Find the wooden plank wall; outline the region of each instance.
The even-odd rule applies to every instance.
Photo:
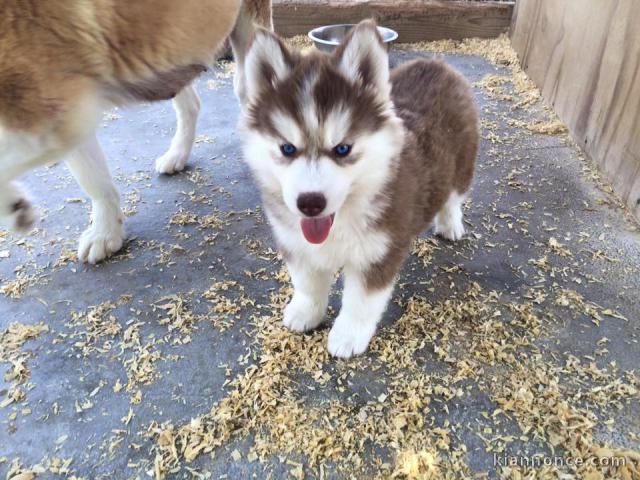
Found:
[[[640,0],[517,0],[512,23],[512,42],[525,70],[541,89],[543,97],[552,105],[562,121],[566,123],[573,137],[598,164],[636,216],[640,220]]]
[[[374,18],[381,24],[398,31],[400,42],[414,42],[445,39],[460,39],[470,37],[493,38],[509,29],[513,8],[513,4],[500,2],[478,2],[442,0],[273,0],[274,25],[277,32],[284,36],[306,35],[309,30],[321,25],[345,23],[356,23],[365,18]]]

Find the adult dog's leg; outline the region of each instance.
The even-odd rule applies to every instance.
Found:
[[[246,88],[244,74],[244,67],[245,57],[257,25],[273,31],[272,12],[271,0],[243,0],[242,6],[236,23],[230,37],[231,44],[233,51],[236,64],[236,71],[234,79],[234,90],[243,108],[246,103]]]
[[[30,229],[35,219],[35,215],[28,194],[14,179],[33,168],[53,161],[63,153],[64,149],[53,137],[43,134],[37,134],[19,131],[11,131],[0,127],[0,224],[14,231],[24,232]]]
[[[157,172],[163,174],[171,174],[183,170],[188,160],[195,138],[197,120],[200,109],[200,101],[194,86],[190,83],[174,98],[173,103],[177,118],[177,128],[168,151],[156,160],[155,168]],[[236,62],[236,73],[234,79],[234,91],[244,106],[245,101],[244,58],[251,39],[255,31],[255,24],[273,30],[272,19],[271,0],[244,0],[241,10],[230,38]]]
[[[195,138],[197,120],[200,108],[200,103],[198,95],[193,85],[189,84],[179,92],[173,100],[173,104],[177,119],[177,128],[169,149],[166,153],[157,159],[155,166],[157,172],[163,174],[171,174],[183,170],[188,160]]]
[[[69,155],[66,161],[68,167],[82,188],[90,197],[92,201],[91,223],[81,236],[79,241],[78,256],[80,260],[94,264],[116,252],[122,247],[124,236],[123,216],[120,207],[120,198],[110,174],[105,157],[94,135]]]

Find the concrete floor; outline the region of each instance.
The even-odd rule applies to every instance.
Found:
[[[25,468],[39,465],[39,478],[146,478],[153,465],[153,439],[142,435],[153,422],[183,425],[205,413],[228,393],[227,382],[257,362],[254,355],[239,361],[250,349],[255,336],[250,323],[251,308],[245,306],[228,328],[202,319],[186,340],[163,325],[165,296],[180,295],[196,315],[212,316],[209,304],[201,297],[214,280],[235,279],[257,303],[264,303],[278,283],[275,279],[250,278],[244,273],[281,268],[271,254],[257,254],[248,240],[259,240],[263,251],[275,245],[260,211],[260,200],[247,167],[242,163],[236,125],[239,113],[230,78],[221,67],[197,81],[203,107],[198,126],[199,136],[187,171],[172,177],[155,175],[152,162],[168,147],[175,120],[170,102],[121,109],[106,115],[98,134],[128,210],[126,247],[118,256],[98,266],[79,265],[69,255],[88,220],[89,205],[63,164],[37,170],[23,178],[42,214],[36,230],[22,239],[11,235],[0,236],[0,278],[4,284],[24,276],[26,287],[19,299],[0,296],[0,333],[12,322],[27,324],[45,323],[49,330],[24,344],[30,376],[21,386],[27,397],[0,409],[0,478],[5,478],[17,458]],[[470,235],[456,246],[440,241],[428,268],[415,255],[406,263],[395,300],[404,301],[419,292],[432,302],[454,297],[476,281],[484,291],[497,291],[507,300],[520,301],[534,288],[550,295],[535,307],[543,319],[545,332],[534,341],[545,357],[563,364],[570,355],[589,360],[604,336],[607,350],[594,360],[600,368],[610,367],[621,375],[640,366],[640,233],[599,180],[592,178],[579,151],[561,137],[535,134],[506,126],[505,119],[531,115],[514,110],[508,101],[492,98],[481,86],[475,88],[484,121],[498,123],[493,132],[485,128],[472,200],[466,214]],[[491,454],[478,434],[484,412],[497,408],[489,388],[471,390],[430,413],[434,424],[462,424],[454,443],[466,445],[469,474],[499,475]],[[275,454],[263,463],[244,461],[254,437],[238,435],[216,449],[215,456],[202,455],[166,478],[194,478],[185,466],[212,473],[211,478],[282,477],[291,474],[291,467]],[[640,398],[632,393],[613,411],[594,408],[601,421],[592,433],[600,442],[640,450]],[[377,362],[376,352],[353,363],[328,360],[321,368],[330,374],[354,369],[351,387],[362,395],[375,395],[382,374],[362,367],[364,361]],[[126,347],[125,330],[138,322],[141,344],[151,356],[158,353],[152,374],[127,387],[129,362],[139,350]],[[553,292],[560,287],[579,292],[586,300],[625,319],[605,315],[597,326],[589,315],[556,302]],[[106,302],[115,302],[104,318],[116,325],[113,335],[96,333],[72,314]],[[449,55],[447,59],[474,83],[490,73],[506,73],[479,57]],[[325,388],[301,392],[302,405],[347,400],[342,390],[331,384]],[[222,226],[170,223],[177,212],[191,212],[201,218],[214,212],[227,223]],[[365,467],[350,476],[363,479],[375,455],[393,464],[394,453],[372,446],[364,456]],[[547,254],[556,270],[541,280],[532,261]],[[425,368],[436,372],[450,367],[427,346]],[[395,305],[388,311],[380,335],[383,343],[402,307]],[[298,451],[286,455],[303,464],[303,472],[312,478],[321,475]],[[571,256],[554,255],[558,248],[549,248],[551,236],[571,250]],[[327,461],[328,476],[345,479],[349,474]],[[419,54],[396,50],[391,61],[398,63]],[[0,402],[15,383],[0,380]],[[57,468],[54,459],[73,459],[68,469]],[[10,363],[0,363],[0,379],[10,370]],[[296,374],[301,384],[313,379]],[[243,459],[235,460],[233,450],[240,451]],[[114,393],[118,381],[125,387]]]

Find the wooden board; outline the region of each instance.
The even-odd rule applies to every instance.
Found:
[[[540,88],[543,96],[567,125],[574,138],[599,165],[613,184],[616,191],[640,219],[640,3],[636,0],[517,0],[512,27],[512,42],[527,73]]]
[[[426,0],[386,0],[364,1],[329,0],[274,0],[273,5],[274,24],[277,32],[284,36],[306,35],[309,30],[322,25],[346,23],[356,23],[363,19],[375,18],[380,24],[398,31],[400,42],[413,42],[444,39],[460,39],[470,37],[492,38],[508,30],[514,5],[509,3],[495,2],[444,1]]]

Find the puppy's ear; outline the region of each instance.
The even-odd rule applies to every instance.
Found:
[[[293,63],[292,57],[290,53],[281,41],[274,33],[262,28],[258,28],[247,53],[245,62],[246,90],[248,101],[252,101],[264,89],[270,86],[273,86],[287,77],[291,71]]]
[[[363,20],[350,33],[334,54],[334,59],[339,69],[349,80],[366,88],[373,88],[382,99],[389,99],[390,93],[388,55],[386,47],[381,36],[377,30],[376,23],[372,20]]]

